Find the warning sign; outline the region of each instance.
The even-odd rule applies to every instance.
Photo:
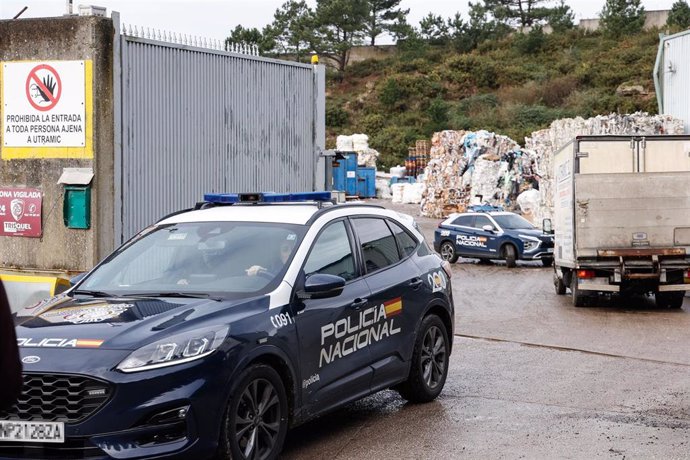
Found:
[[[11,236],[40,237],[42,234],[41,222],[42,200],[42,194],[40,190],[27,188],[0,188],[0,236]]]
[[[92,158],[91,137],[91,61],[20,61],[22,62],[3,62],[0,82],[2,86],[2,146],[2,159],[21,158]]]
[[[30,71],[26,81],[26,92],[27,98],[32,106],[40,111],[49,111],[55,107],[59,99],[62,85],[58,72],[52,67],[46,64],[42,64],[37,66]]]

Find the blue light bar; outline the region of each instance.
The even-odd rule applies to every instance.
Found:
[[[495,206],[487,204],[483,204],[485,205],[471,205],[467,207],[467,211],[474,212],[497,212],[504,211],[504,208],[500,206]]]
[[[226,204],[231,204],[239,202],[239,194],[204,194],[204,201],[209,203]]]
[[[204,194],[204,201],[210,203],[223,204],[246,203],[274,203],[297,202],[318,202],[331,201],[332,197],[330,192],[327,191],[323,192],[278,193],[269,192],[257,193],[227,194],[216,194],[214,193]]]

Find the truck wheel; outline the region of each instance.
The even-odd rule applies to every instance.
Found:
[[[514,246],[510,244],[506,244],[503,249],[503,255],[506,261],[507,268],[514,268],[516,265],[516,250]]]
[[[543,258],[542,257],[541,262],[544,267],[548,267],[553,265],[553,258]]]
[[[555,290],[557,295],[565,295],[566,293],[566,287],[564,281],[561,277],[558,276],[555,269],[554,270],[553,279]]]
[[[408,379],[395,388],[405,400],[416,403],[422,403],[431,401],[437,397],[441,392],[446,380],[449,364],[449,348],[448,335],[444,322],[437,316],[432,314],[425,317],[422,322],[415,344]]]
[[[451,263],[455,263],[459,257],[456,252],[455,247],[453,243],[449,241],[445,241],[441,244],[440,251],[441,257],[445,260]]]
[[[582,292],[578,287],[578,279],[576,274],[573,274],[570,287],[571,289],[573,306],[578,307],[585,307],[585,297]]]
[[[657,293],[655,296],[655,300],[657,307],[664,308],[678,309],[682,308],[685,292],[683,291],[676,291],[678,292],[673,292]]]

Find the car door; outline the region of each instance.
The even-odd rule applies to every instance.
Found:
[[[306,259],[296,285],[297,292],[308,276],[315,273],[336,275],[344,278],[347,282],[341,294],[332,298],[297,300],[294,310],[299,312],[295,316],[300,355],[300,365],[302,400],[308,415],[315,415],[343,402],[360,397],[369,392],[372,373],[370,352],[368,348],[358,346],[356,328],[359,323],[360,309],[366,304],[369,297],[369,288],[359,272],[354,255],[351,230],[345,218],[330,223],[322,229],[316,238]]]
[[[372,386],[373,390],[387,387],[404,377],[407,370],[407,363],[411,357],[416,321],[424,307],[424,299],[419,295],[423,282],[419,269],[411,258],[409,252],[404,252],[394,234],[403,232],[406,237],[410,238],[398,224],[389,219],[374,217],[358,217],[351,220],[360,249],[363,266],[366,271],[364,278],[371,292],[368,304],[362,308],[362,323],[365,327],[359,336],[371,351],[374,371]],[[410,250],[410,243],[407,239],[406,250]],[[419,244],[414,240],[413,248]]]
[[[497,236],[498,229],[496,223],[487,216],[485,215],[477,215],[473,224],[475,228],[474,234],[475,254],[484,256],[497,257],[498,247],[499,242]],[[488,225],[495,229],[492,231],[487,231],[482,228]]]
[[[472,257],[476,254],[475,229],[474,227],[475,215],[471,214],[462,215],[455,219],[451,224],[454,229],[455,244],[457,254],[463,256]]]

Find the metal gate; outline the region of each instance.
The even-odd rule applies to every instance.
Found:
[[[186,208],[201,200],[204,192],[275,191],[322,190],[325,182],[322,170],[316,166],[325,141],[325,79],[322,67],[258,57],[246,49],[227,52],[217,43],[136,30],[125,26],[123,32],[116,31],[115,52],[115,226],[116,246],[167,213]]]

